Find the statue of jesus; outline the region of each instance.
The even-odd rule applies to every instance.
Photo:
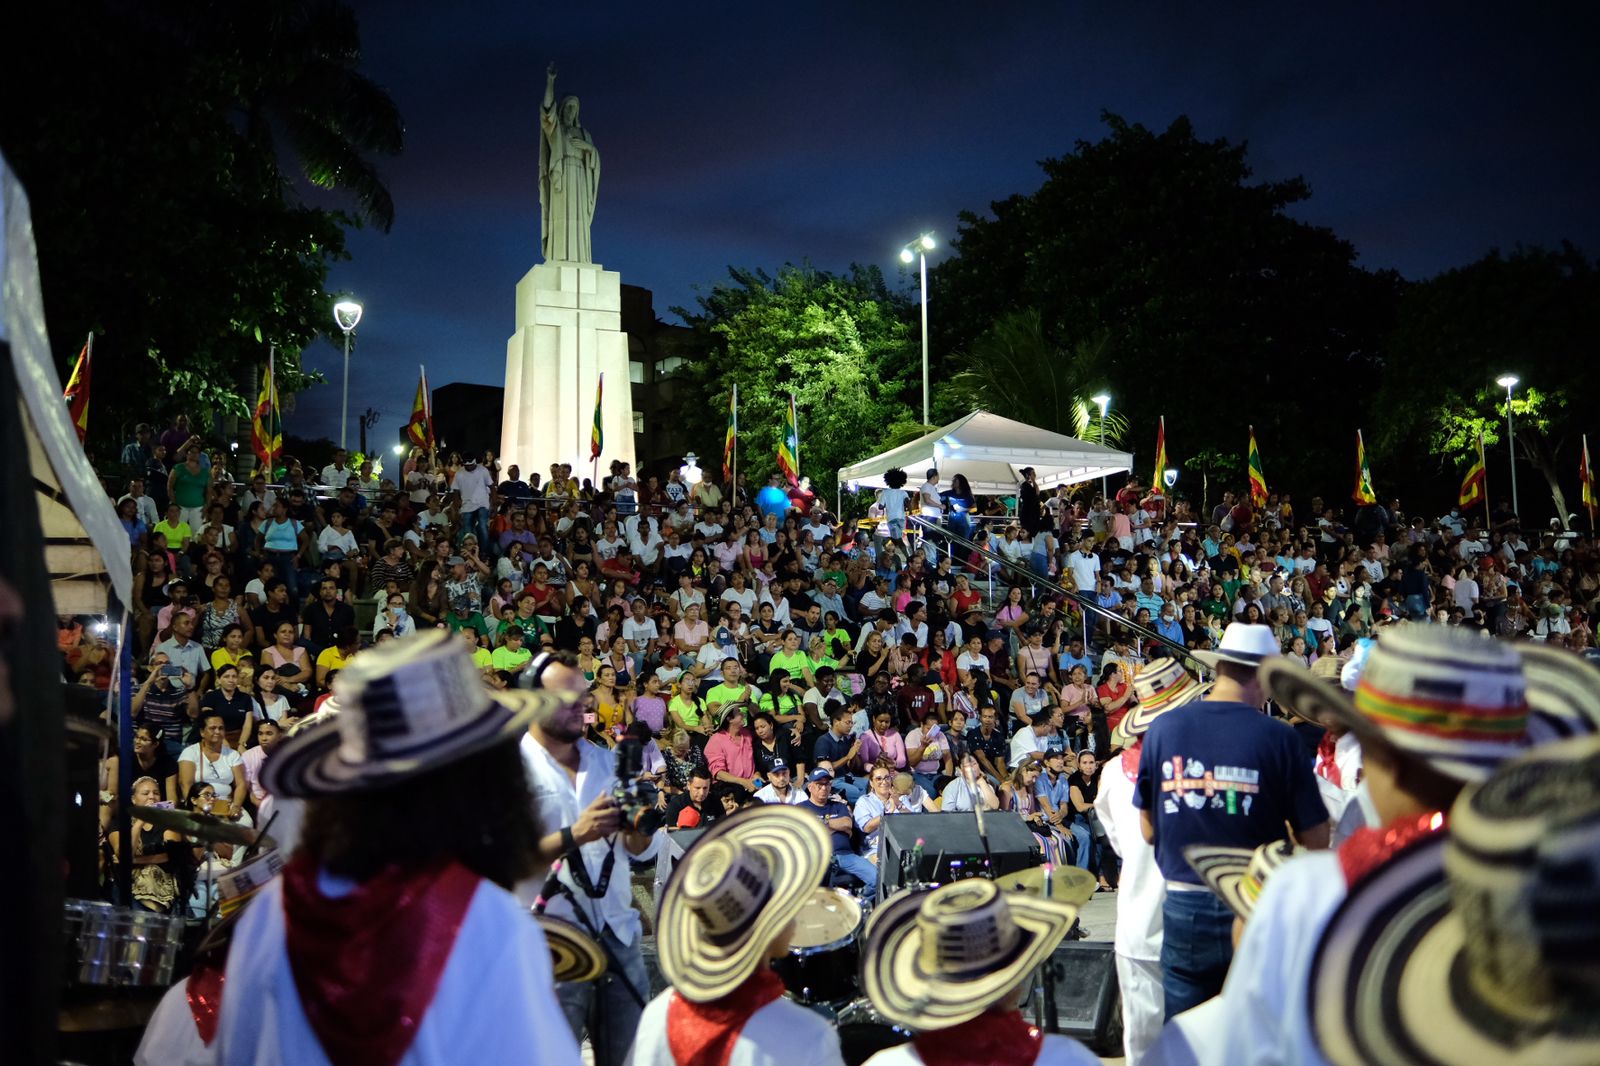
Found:
[[[547,83],[540,114],[540,192],[542,251],[546,261],[593,262],[590,231],[594,215],[600,171],[600,154],[579,121],[579,102],[577,96],[567,96],[557,105],[555,90],[557,67],[552,61],[547,70]]]

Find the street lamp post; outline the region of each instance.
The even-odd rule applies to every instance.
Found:
[[[362,317],[363,307],[360,303],[352,300],[341,300],[335,304],[333,310],[334,318],[344,337],[344,362],[340,438],[340,449],[347,449],[348,381],[348,372],[351,341],[351,336]]]
[[[1099,413],[1100,445],[1104,448],[1105,424],[1106,415],[1111,398],[1107,393],[1100,393],[1090,398],[1099,406]],[[1102,480],[1102,499],[1106,498],[1108,494],[1108,477],[1103,473]]]
[[[1515,461],[1514,425],[1512,408],[1513,390],[1520,380],[1516,375],[1507,374],[1497,378],[1497,383],[1506,389],[1507,399],[1508,449],[1511,467],[1511,483],[1513,498],[1513,514],[1520,518]]]
[[[901,261],[908,264],[915,258],[919,261],[922,365],[922,424],[931,424],[930,412],[929,371],[929,343],[928,330],[926,253],[937,245],[931,233],[924,233],[916,240],[906,245],[900,252]]]

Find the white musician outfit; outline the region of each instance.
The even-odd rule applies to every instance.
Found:
[[[1164,996],[1160,963],[1162,940],[1165,881],[1155,863],[1153,847],[1143,838],[1139,811],[1131,800],[1135,786],[1124,768],[1129,753],[1125,749],[1103,769],[1095,807],[1108,840],[1122,860],[1117,892],[1114,955],[1122,1002],[1124,1051],[1128,1066],[1139,1066],[1145,1052],[1161,1033],[1164,1022]]]

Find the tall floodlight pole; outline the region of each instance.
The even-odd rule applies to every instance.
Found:
[[[1107,411],[1111,398],[1107,393],[1101,393],[1090,398],[1099,406],[1099,412],[1100,446],[1105,447],[1105,424]],[[1102,498],[1105,499],[1108,495],[1108,477],[1103,473],[1102,480]]]
[[[1507,374],[1497,378],[1497,383],[1506,389],[1507,400],[1508,450],[1511,466],[1511,483],[1513,498],[1513,513],[1520,520],[1520,513],[1515,462],[1515,449],[1512,404],[1514,387],[1520,382],[1516,375]]]
[[[347,449],[348,381],[349,360],[352,334],[362,317],[363,305],[353,300],[341,300],[334,305],[333,311],[335,322],[342,331],[344,339],[343,347],[344,359],[343,382],[340,431],[340,449]]]
[[[926,253],[937,246],[931,233],[924,233],[916,240],[906,245],[900,252],[901,261],[908,264],[915,258],[920,262],[920,300],[922,367],[922,421],[925,426],[931,424],[930,408],[928,313],[927,268]]]

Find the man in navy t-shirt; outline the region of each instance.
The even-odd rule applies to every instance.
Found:
[[[1182,854],[1193,843],[1250,849],[1284,838],[1286,822],[1302,846],[1327,848],[1331,829],[1310,764],[1293,730],[1258,710],[1265,698],[1256,676],[1258,664],[1278,650],[1269,627],[1234,624],[1229,627],[1217,652],[1203,653],[1218,677],[1208,699],[1184,705],[1156,718],[1145,735],[1134,798],[1147,840],[1154,845],[1156,862],[1167,883],[1162,958],[1167,1019],[1220,992],[1232,957],[1232,911],[1205,888]]]
[[[824,768],[811,771],[806,783],[807,799],[795,805],[799,810],[818,816],[830,834],[834,866],[864,882],[860,894],[869,899],[876,891],[877,873],[875,865],[866,858],[854,852],[852,836],[854,823],[849,806],[833,797],[832,792],[833,779],[830,771]]]

